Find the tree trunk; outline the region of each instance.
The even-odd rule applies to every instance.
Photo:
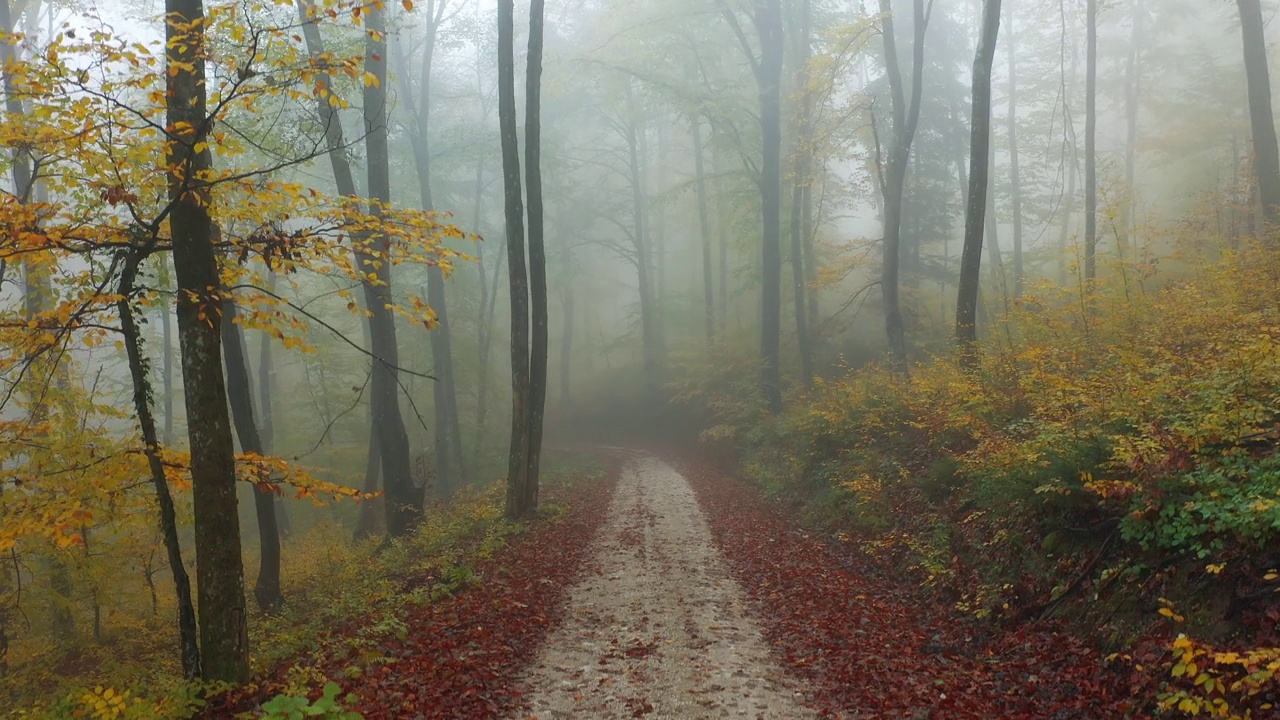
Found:
[[[269,333],[263,332],[261,338],[258,371],[259,406],[260,416],[260,435],[264,454],[269,455],[274,452],[275,444],[273,390],[273,380],[272,339]],[[283,497],[277,497],[274,502],[280,537],[284,538],[291,534],[291,526],[287,507]],[[268,268],[268,291],[274,293],[276,289],[276,274]]]
[[[711,173],[717,178],[716,187],[717,214],[716,219],[718,258],[717,264],[719,285],[719,327],[722,332],[727,328],[729,309],[729,225],[728,220],[729,214],[726,202],[726,184],[721,174],[719,155],[713,149],[711,156]]]
[[[815,336],[819,331],[819,316],[818,261],[816,247],[816,229],[814,219],[814,211],[813,188],[817,180],[811,168],[809,183],[804,187],[802,203],[802,235],[805,273],[807,289],[808,318],[807,325],[810,335],[810,346],[814,344]]]
[[[362,488],[362,492],[369,494],[377,492],[381,484],[381,453],[379,449],[376,426],[370,421],[369,449],[366,461],[366,471]],[[378,524],[377,501],[366,500],[361,503],[356,526],[353,535],[353,540],[358,542],[376,534],[379,529]]]
[[[485,433],[488,407],[489,366],[498,297],[500,287],[499,279],[502,274],[506,254],[498,253],[493,264],[492,274],[487,284],[491,289],[486,313],[481,319],[481,325],[484,330],[480,342],[480,365],[481,381],[478,389],[477,400],[476,439],[475,445],[476,459],[474,464],[478,464],[479,453],[483,446]]]
[[[1008,7],[1009,15],[1007,21],[1008,43],[1008,94],[1007,121],[1010,156],[1010,190],[1013,233],[1012,241],[1013,249],[1014,297],[1022,297],[1025,282],[1024,271],[1022,207],[1017,122],[1017,88],[1016,45],[1012,21],[1012,3]]]
[[[40,317],[53,309],[53,296],[51,286],[51,256],[47,253],[41,252],[22,256],[24,279],[24,308],[29,321],[41,323]],[[49,609],[55,637],[61,640],[70,640],[74,634],[73,589],[68,566],[58,554],[50,557],[47,567],[50,574],[50,587],[56,596]],[[26,204],[39,194],[42,184],[36,182],[32,152],[29,148],[15,147],[12,154],[12,175],[14,183],[14,197],[19,204]],[[4,72],[5,108],[11,115],[22,116],[27,112],[15,87],[12,73]],[[18,32],[16,25],[17,17],[13,16],[7,0],[0,0],[0,27],[7,32]],[[0,66],[11,67],[19,61],[14,43],[6,41],[0,44]],[[42,420],[49,415],[45,403],[37,403],[32,413],[36,420]],[[57,369],[47,362],[37,362],[38,357],[31,357],[30,362],[51,373]],[[7,584],[8,570],[0,579],[0,590]],[[23,5],[18,6],[18,16],[23,12]]]
[[[760,121],[763,141],[760,186],[762,209],[762,314],[761,327],[762,391],[769,411],[776,414],[783,410],[780,359],[782,290],[781,285],[781,106],[781,76],[785,49],[780,0],[756,0],[754,18],[760,41],[761,55],[757,71],[757,83],[760,96]]]
[[[812,143],[811,113],[812,99],[808,90],[808,64],[810,56],[810,0],[801,0],[800,31],[798,35],[796,85],[801,97],[801,105],[796,133],[796,163],[790,215],[790,250],[797,343],[801,364],[801,376],[806,387],[811,386],[813,379],[813,353],[808,324],[808,310],[806,302],[807,278],[804,247],[807,228],[804,217],[807,200],[807,189],[811,185]]]
[[[649,208],[652,245],[651,258],[654,264],[655,291],[654,296],[656,338],[660,357],[666,359],[666,344],[665,325],[668,302],[666,270],[667,244],[664,205],[659,201]],[[656,136],[656,148],[654,170],[655,179],[654,196],[660,198],[665,188],[665,154],[666,145],[664,117],[660,113],[652,125]],[[647,144],[642,134],[642,161],[647,176],[648,161]]]
[[[999,235],[999,221],[995,203],[996,187],[995,179],[988,169],[988,187],[986,199],[985,228],[985,244],[988,256],[990,283],[994,289],[998,289],[1004,312],[1009,312],[1009,296],[1007,278],[1003,261],[1003,253]],[[988,142],[988,168],[995,167],[995,142]]]
[[[524,211],[518,141],[515,95],[514,28],[514,0],[498,0],[498,35],[499,115],[503,166],[509,285],[510,289],[512,393],[511,429],[507,484],[506,515],[512,518],[524,518],[535,509],[530,504],[528,477],[530,378],[529,282],[526,265]]]
[[[638,276],[643,360],[648,401],[656,402],[659,392],[659,358],[658,335],[653,298],[645,190],[644,159],[641,150],[641,138],[644,131],[640,114],[629,79],[626,85],[626,99],[628,111],[626,130],[630,164],[634,221],[633,245],[635,250]]]
[[[976,319],[982,247],[989,184],[991,125],[992,70],[1000,20],[1001,0],[984,0],[983,24],[973,67],[972,86],[972,114],[969,171],[964,243],[961,258],[955,331],[963,362],[971,365],[975,363]]]
[[[434,264],[427,267],[427,302],[435,313],[438,323],[429,336],[435,381],[432,393],[435,423],[434,452],[438,491],[446,497],[465,480],[450,327],[444,274],[439,266]],[[448,0],[431,0],[426,6],[427,30],[423,44],[416,112],[416,132],[410,137],[419,184],[421,209],[435,211],[432,190],[432,177],[430,135],[432,72],[438,30]],[[396,49],[400,57],[400,79],[405,100],[411,108],[414,104],[414,89],[408,79],[407,65],[397,43]]]
[[[234,299],[230,295],[223,300],[222,337],[227,386],[234,425],[243,451],[265,457],[266,451],[254,417],[251,393],[251,382],[242,330],[235,322],[238,312]],[[254,596],[261,611],[272,611],[283,603],[280,575],[281,557],[280,536],[275,509],[275,494],[267,485],[269,478],[255,478],[253,494],[260,546],[260,562],[259,573],[254,589]]]
[[[168,160],[170,224],[178,289],[177,311],[193,486],[198,603],[203,679],[241,683],[248,680],[248,640],[239,521],[237,509],[235,456],[220,358],[220,276],[213,245],[209,189],[199,177],[211,169],[211,155],[208,149],[204,58],[204,13],[202,0],[167,0],[167,127],[189,127],[185,132],[173,131]]]
[[[1085,240],[1085,276],[1087,285],[1092,288],[1097,278],[1096,253],[1098,240],[1097,231],[1096,137],[1097,29],[1097,0],[1087,0],[1086,86],[1085,173],[1085,211],[1086,217]]]
[[[705,338],[708,348],[713,344],[715,336],[715,309],[713,277],[712,244],[706,183],[703,140],[700,116],[695,115],[691,119],[695,172],[695,184],[702,254]]]
[[[1072,90],[1077,79],[1078,65],[1078,51],[1075,43],[1071,42],[1072,52],[1071,67],[1069,81],[1064,80],[1063,96],[1064,146],[1069,146],[1069,166],[1067,170],[1067,187],[1065,196],[1062,198],[1063,214],[1058,240],[1058,249],[1057,266],[1059,287],[1066,287],[1066,271],[1068,264],[1067,251],[1071,220],[1075,204],[1079,177],[1079,163],[1078,140],[1075,131],[1074,118],[1071,114],[1072,102]],[[1066,34],[1067,30],[1064,20],[1063,29],[1063,43],[1067,42]]]
[[[560,353],[560,396],[561,414],[567,419],[571,413],[572,407],[571,380],[572,375],[571,371],[575,308],[572,284],[566,282],[561,292],[562,314],[562,331]]]
[[[393,537],[407,535],[421,515],[422,488],[413,488],[409,440],[399,405],[398,348],[394,314],[388,307],[394,303],[390,256],[390,238],[381,235],[364,239],[363,259],[357,266],[365,279],[366,306],[372,313],[369,322],[374,363],[371,400],[382,456],[382,470],[388,533]],[[363,107],[369,195],[372,200],[384,204],[391,203],[387,114],[387,50],[385,9],[376,4],[366,10],[365,70],[375,81],[363,84]],[[380,214],[375,205],[372,214]]]
[[[887,164],[884,191],[884,235],[881,286],[887,336],[892,365],[896,371],[905,375],[908,370],[904,329],[899,297],[899,280],[902,213],[905,178],[913,140],[918,124],[923,84],[924,44],[927,22],[923,0],[913,0],[914,30],[911,106],[905,105],[903,83],[897,55],[892,10],[889,0],[880,0],[886,69],[891,90],[894,138]]]
[[[799,180],[792,190],[792,206],[790,212],[790,261],[792,268],[792,281],[794,296],[794,310],[797,338],[797,344],[801,363],[801,376],[805,387],[811,386],[813,379],[813,368],[812,349],[809,337],[805,273],[803,253],[803,234],[802,210],[805,194]]]
[[[33,187],[33,161],[30,149],[15,147],[12,153],[12,171],[15,194],[18,201],[25,204],[30,198]],[[3,77],[6,109],[11,115],[20,116],[25,115],[25,108],[15,86],[12,73],[6,71]],[[0,0],[0,27],[10,33],[16,32],[16,17],[13,18],[8,0]],[[9,67],[18,62],[15,43],[7,41],[0,44],[0,62],[5,67]]]
[[[132,385],[132,398],[141,430],[150,476],[156,495],[158,510],[158,522],[174,584],[177,607],[180,658],[185,680],[195,680],[201,676],[201,660],[197,635],[197,624],[189,579],[182,556],[174,503],[168,485],[160,452],[161,447],[151,406],[151,387],[147,372],[148,363],[141,347],[141,333],[135,318],[132,300],[136,276],[141,257],[137,251],[129,251],[124,260],[119,287],[120,298],[116,304],[120,316],[122,336],[127,355]]]
[[[1126,134],[1125,179],[1128,198],[1123,225],[1125,239],[1136,247],[1136,215],[1137,197],[1136,174],[1136,149],[1138,138],[1138,121],[1140,100],[1142,51],[1145,38],[1145,13],[1143,0],[1133,0],[1133,26],[1126,71],[1125,103],[1126,113]]]
[[[1280,223],[1280,148],[1278,148],[1272,108],[1271,90],[1264,33],[1264,24],[1260,0],[1236,0],[1241,20],[1254,156],[1253,164],[1260,194],[1263,219],[1268,226]]]
[[[163,340],[162,357],[162,379],[164,420],[163,433],[163,441],[166,446],[172,446],[174,442],[174,399],[173,376],[173,340],[172,336],[173,316],[173,309],[170,301],[164,299],[161,303]],[[168,281],[168,257],[162,255],[161,260],[164,278],[161,283],[164,291],[169,292],[173,290],[172,284]]]
[[[530,6],[530,24],[526,76],[525,150],[526,154],[525,179],[528,219],[528,245],[532,335],[530,349],[530,362],[527,478],[519,515],[529,515],[537,510],[547,384],[549,347],[548,310],[548,296],[544,234],[544,210],[540,150],[540,95],[544,29],[544,0],[532,0]]]
[[[384,493],[384,503],[388,534],[398,537],[407,533],[420,515],[422,490],[412,487],[409,441],[399,406],[398,389],[398,347],[393,314],[387,308],[392,302],[390,268],[387,262],[389,243],[386,238],[359,238],[352,244],[356,268],[360,272],[373,358],[370,397],[372,421],[371,442],[377,442]],[[367,24],[366,68],[378,81],[365,87],[365,125],[371,197],[389,203],[390,188],[389,183],[385,91],[386,62],[385,17],[376,7],[368,13]],[[347,146],[340,118],[330,103],[323,99],[317,102],[318,113],[325,130],[327,150],[339,195],[357,196],[352,169],[346,155]],[[298,8],[309,55],[318,62],[325,52],[319,29],[309,18],[315,12],[308,0],[298,0]],[[328,75],[321,73],[316,80],[326,92],[332,86]]]

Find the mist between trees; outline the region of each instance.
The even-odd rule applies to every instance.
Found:
[[[1269,2],[1042,0],[592,0],[356,2],[339,0],[89,3],[49,0],[0,0],[4,63],[0,275],[0,669],[15,684],[149,626],[166,645],[136,651],[165,658],[168,677],[242,683],[251,678],[251,628],[291,604],[289,561],[335,541],[392,553],[456,495],[505,482],[505,514],[515,522],[536,518],[544,447],[601,442],[709,442],[744,454],[787,446],[800,419],[859,404],[849,388],[873,386],[902,400],[945,377],[966,385],[979,406],[1070,340],[1100,358],[1154,326],[1169,328],[1148,346],[1194,331],[1148,314],[1184,283],[1237,320],[1248,338],[1273,332],[1274,308],[1225,301],[1222,267],[1275,267],[1272,225],[1280,220],[1280,175],[1265,35],[1277,9]],[[1143,482],[1154,461],[1115,438],[1159,444],[1165,417],[1115,419],[1096,463],[1071,467],[1070,481],[1132,461],[1120,482]],[[1195,437],[1195,452],[1270,428],[1277,410],[1263,405]],[[939,461],[969,463],[970,439],[936,450]],[[66,692],[98,679],[64,671]],[[1260,298],[1267,278],[1240,273]],[[1253,388],[1274,401],[1276,376]],[[1197,455],[1182,470],[1217,462]]]

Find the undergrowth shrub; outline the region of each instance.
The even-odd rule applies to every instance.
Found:
[[[328,687],[333,683],[358,682],[363,672],[354,664],[342,678],[326,678],[307,658],[348,651],[365,666],[379,664],[386,641],[409,631],[401,615],[410,607],[439,600],[483,581],[472,568],[507,545],[523,526],[503,520],[504,486],[495,483],[482,488],[459,490],[448,504],[429,505],[414,534],[383,547],[381,537],[353,543],[350,528],[338,523],[320,523],[290,536],[283,545],[282,582],[287,602],[271,615],[256,613],[250,625],[251,666],[256,676],[291,661],[282,696],[264,705],[265,717],[308,717],[357,718]],[[42,653],[38,648],[26,648],[0,680],[0,717],[53,719],[151,720],[189,717],[207,706],[205,699],[229,690],[224,684],[184,683],[176,659],[177,636],[171,619],[177,614],[171,596],[161,584],[156,613],[127,618],[138,630],[113,636],[110,645],[96,645],[83,638],[64,653]],[[549,457],[543,477],[547,485],[570,478],[599,478],[605,469],[593,458],[556,456]],[[253,548],[246,548],[246,578],[257,572]],[[548,508],[547,518],[563,513],[563,509]]]
[[[1036,285],[985,331],[977,367],[965,367],[946,353],[912,367],[909,380],[877,365],[863,367],[792,393],[785,415],[770,419],[738,388],[757,382],[753,368],[718,357],[688,397],[715,409],[714,433],[737,440],[746,474],[776,492],[806,496],[817,521],[863,535],[861,546],[877,553],[905,548],[923,583],[951,588],[956,607],[981,614],[993,611],[1040,613],[1073,592],[1095,598],[1106,589],[1124,584],[1135,596],[1150,595],[1149,580],[1161,587],[1193,575],[1199,588],[1217,583],[1222,595],[1259,582],[1259,567],[1280,543],[1280,307],[1280,251],[1257,245],[1209,259],[1182,258],[1185,274],[1156,279],[1153,265],[1128,265],[1081,299],[1078,290]],[[1232,701],[1276,691],[1277,652],[1266,648],[1219,655],[1195,644],[1218,661],[1201,682],[1198,671],[1171,705],[1235,718]]]

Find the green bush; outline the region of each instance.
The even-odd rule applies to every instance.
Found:
[[[282,694],[263,704],[261,718],[265,720],[305,720],[309,718],[321,718],[325,720],[363,720],[363,715],[357,712],[344,709],[337,699],[341,690],[336,683],[330,682],[325,684],[321,697],[313,701],[306,697]],[[342,702],[351,703],[356,701],[355,695],[347,695]]]
[[[1159,485],[1156,490],[1136,498],[1134,510],[1123,520],[1121,530],[1125,538],[1139,544],[1143,549],[1178,554],[1191,554],[1202,560],[1232,549],[1247,553],[1260,551],[1280,540],[1280,457],[1273,455],[1257,458],[1242,449],[1222,455],[1220,459]]]

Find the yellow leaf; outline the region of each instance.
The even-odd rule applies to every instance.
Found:
[[[411,12],[413,8],[413,4],[411,0],[402,0],[402,4],[406,12]]]

